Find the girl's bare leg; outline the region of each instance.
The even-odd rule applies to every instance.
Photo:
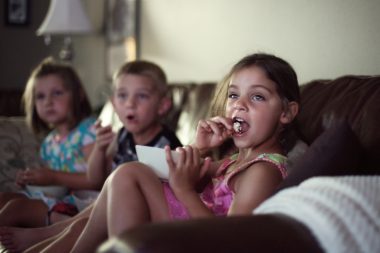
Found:
[[[16,198],[9,201],[3,207],[0,211],[0,226],[10,226],[33,227],[38,227],[46,225],[46,221],[48,210],[48,208],[44,202],[40,200],[29,199],[25,195],[24,197]]]
[[[66,252],[70,252],[78,237],[81,233],[87,222],[88,218],[81,218],[76,220],[68,227],[59,234],[35,245],[24,252],[25,253],[47,253],[51,252],[53,253],[58,252],[62,253]]]
[[[8,192],[4,192],[0,193],[0,210],[11,200],[18,198],[25,198],[26,196],[22,194],[18,193]]]
[[[65,230],[71,224],[77,220],[84,218],[88,218],[91,212],[93,205],[89,205],[86,209],[74,216],[68,219],[58,223],[49,226],[34,228],[5,227],[0,227],[0,242],[8,249],[14,249],[17,251],[23,251],[28,248],[38,243],[48,239],[48,238],[52,238],[51,241],[55,241],[55,236],[59,236],[61,232]]]
[[[109,236],[117,235],[126,229],[128,229],[150,221],[161,221],[169,219],[169,213],[161,182],[151,169],[140,163],[136,162],[121,165],[107,180],[95,204],[93,211],[85,228],[74,247],[72,252],[94,252],[99,245]]]

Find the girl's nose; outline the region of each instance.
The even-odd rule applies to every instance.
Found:
[[[47,104],[48,105],[52,103],[53,99],[54,98],[50,95],[46,96],[44,101],[46,105]]]
[[[236,110],[245,110],[243,111],[247,110],[246,101],[245,102],[244,98],[241,97],[239,98],[235,101],[234,108]]]

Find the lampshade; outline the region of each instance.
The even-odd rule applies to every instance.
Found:
[[[87,33],[91,31],[92,27],[86,14],[82,6],[81,0],[51,0],[48,12],[43,22],[37,31],[37,35],[64,34],[74,34]]]

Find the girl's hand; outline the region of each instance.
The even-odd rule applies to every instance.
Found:
[[[96,132],[96,137],[95,148],[101,151],[105,151],[114,138],[115,136],[110,125],[103,127],[101,125],[101,121],[99,120],[97,120],[94,125]]]
[[[210,165],[211,159],[209,158],[202,160],[199,153],[199,150],[190,146],[186,146],[182,148],[177,148],[176,151],[179,152],[179,157],[176,163],[172,159],[170,147],[166,146],[165,148],[166,154],[166,158],[169,168],[169,183],[173,190],[177,196],[190,191],[195,191],[195,186],[199,181],[205,174]]]
[[[196,134],[195,145],[198,149],[203,150],[213,148],[219,146],[228,138],[233,134],[233,128],[232,119],[227,118],[218,116],[207,120],[200,120],[198,124]]]
[[[16,175],[16,177],[15,181],[16,185],[21,186],[19,187],[24,187],[26,185],[26,181],[25,183],[23,176],[24,172],[23,170],[19,170]]]
[[[41,168],[39,169],[27,169],[24,171],[20,172],[18,176],[17,177],[19,182],[23,185],[27,184],[34,185],[49,185],[54,184],[54,171],[50,169],[46,168]]]

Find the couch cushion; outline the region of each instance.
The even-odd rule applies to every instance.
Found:
[[[347,122],[348,121],[338,121],[316,139],[303,155],[295,164],[288,176],[278,187],[277,191],[293,186],[297,185],[309,178],[317,176],[329,176],[352,175],[362,174],[366,172],[360,168],[363,150],[357,137]]]
[[[378,170],[378,159],[380,156],[380,133],[379,129],[380,123],[380,76],[346,76],[333,80],[321,80],[313,81],[305,85],[301,86],[301,110],[298,119],[302,135],[308,144],[312,143],[322,132],[332,126],[336,120],[346,119],[355,133],[358,137],[364,149],[364,157],[362,157],[362,167],[374,170]]]
[[[24,117],[0,117],[0,192],[9,191],[13,191],[17,189],[14,183],[16,174],[18,169],[24,169],[27,167],[35,167],[41,164],[38,153],[39,149],[39,142],[35,136],[31,132],[26,125]]]

